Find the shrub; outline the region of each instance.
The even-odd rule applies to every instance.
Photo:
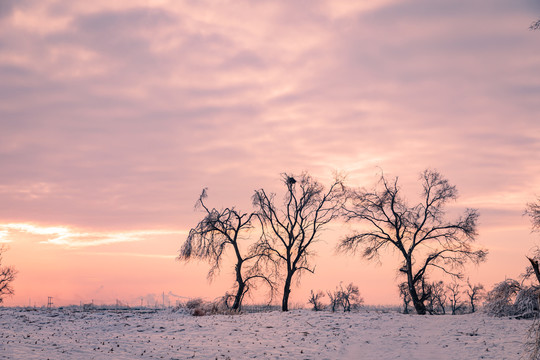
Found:
[[[536,287],[526,287],[528,288],[523,288],[518,292],[516,296],[514,305],[515,309],[514,310],[517,315],[522,318],[533,318],[537,316],[539,309],[539,301],[540,289]]]
[[[322,291],[317,291],[319,292],[315,293],[311,290],[310,298],[309,298],[308,302],[313,305],[313,310],[315,311],[319,311],[323,309],[324,305],[321,300],[325,295]]]
[[[186,302],[185,307],[188,309],[192,310],[199,307],[203,304],[203,300],[200,298],[193,298],[195,299],[190,299],[190,300]]]
[[[539,302],[538,297],[540,294],[540,289],[537,287],[522,287],[516,280],[508,279],[495,285],[493,289],[487,294],[483,309],[490,315],[499,317],[508,316],[514,316],[522,318],[529,318],[537,316],[539,308]]]

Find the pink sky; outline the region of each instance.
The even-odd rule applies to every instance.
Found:
[[[202,217],[193,207],[202,188],[209,187],[209,206],[235,206],[250,212],[250,196],[257,187],[279,192],[279,173],[307,171],[327,183],[333,170],[348,172],[351,186],[371,186],[381,168],[389,175],[398,175],[411,198],[415,198],[418,173],[428,167],[437,169],[459,188],[460,196],[454,208],[476,207],[481,212],[478,243],[491,250],[487,263],[469,270],[471,280],[489,286],[508,277],[517,277],[526,267],[525,255],[540,241],[538,234],[531,234],[529,220],[522,216],[525,205],[540,193],[540,33],[527,30],[530,23],[540,17],[540,2],[531,0],[500,1],[461,0],[375,1],[100,1],[9,0],[0,2],[0,204],[0,240],[10,246],[3,263],[18,268],[14,297],[6,299],[5,305],[45,304],[50,295],[57,304],[125,301],[133,304],[156,295],[218,297],[233,284],[232,269],[225,269],[212,285],[206,282],[206,264],[181,264],[174,259],[189,229]],[[367,303],[398,303],[396,261],[390,252],[378,265],[353,256],[333,255],[334,244],[349,229],[338,224],[322,234],[314,275],[306,274],[292,295],[293,302],[304,303],[310,289],[332,289],[341,281],[357,283]]]

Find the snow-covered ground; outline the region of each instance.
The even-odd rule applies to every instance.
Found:
[[[0,359],[235,359],[413,359],[520,359],[527,333],[532,321],[489,317],[483,314],[434,316],[405,315],[393,312],[367,311],[348,313],[315,312],[307,310],[296,310],[286,313],[278,312],[194,317],[184,313],[165,310],[154,312],[140,312],[88,311],[0,308]]]

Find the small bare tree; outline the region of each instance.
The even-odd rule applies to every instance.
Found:
[[[479,300],[483,297],[485,293],[484,286],[481,284],[474,284],[476,285],[471,284],[470,280],[468,278],[467,281],[467,289],[464,291],[468,298],[471,307],[471,311],[473,314],[476,310],[476,305]]]
[[[429,299],[429,308],[433,314],[446,314],[446,302],[448,298],[446,292],[445,286],[443,281],[438,281],[430,284],[431,289],[430,290],[431,295]]]
[[[234,300],[231,308],[238,311],[241,307],[243,299],[250,288],[250,284],[255,280],[261,280],[270,286],[271,293],[274,288],[272,281],[260,271],[257,260],[261,255],[255,252],[243,254],[240,244],[243,234],[249,232],[252,228],[252,221],[256,214],[250,214],[237,211],[234,207],[218,210],[214,208],[210,209],[205,205],[204,201],[207,196],[207,189],[203,189],[195,208],[202,208],[205,213],[204,217],[195,227],[191,229],[186,240],[182,246],[178,259],[186,261],[195,258],[208,261],[211,266],[207,278],[212,279],[219,272],[224,254],[227,249],[231,248],[236,260],[235,267],[235,291]]]
[[[313,305],[313,310],[315,311],[319,311],[323,309],[324,307],[321,300],[325,295],[322,291],[317,291],[319,292],[315,293],[311,290],[310,298],[309,298],[308,302]]]
[[[363,298],[360,296],[359,287],[351,283],[350,282],[344,289],[340,283],[340,290],[338,296],[344,312],[351,312],[351,307],[355,308],[364,302]]]
[[[535,21],[530,25],[529,29],[532,30],[536,30],[540,29],[540,19],[536,21]]]
[[[2,255],[7,249],[3,244],[0,247],[0,305],[6,296],[10,296],[14,294],[14,291],[12,286],[12,282],[14,281],[17,271],[13,267],[7,266],[2,266]]]
[[[461,301],[460,296],[461,291],[459,283],[455,282],[452,283],[446,286],[449,292],[449,298],[452,314],[452,315],[456,315],[463,307],[463,305]]]
[[[342,283],[340,283],[333,292],[327,290],[327,294],[330,300],[330,304],[332,312],[335,312],[341,306],[344,312],[350,312],[352,308],[355,308],[362,304],[364,300],[360,295],[359,288],[355,284],[351,283],[344,288]]]
[[[337,176],[334,181],[327,190],[318,182],[306,173],[302,173],[299,177],[288,174],[282,174],[282,181],[286,188],[286,193],[282,207],[278,207],[274,202],[275,195],[266,193],[264,189],[256,190],[253,199],[253,203],[257,210],[258,216],[262,223],[263,235],[256,247],[256,253],[263,254],[267,262],[271,262],[283,270],[285,278],[283,288],[282,311],[288,311],[288,304],[293,278],[296,274],[300,275],[303,271],[314,272],[314,268],[309,264],[309,260],[314,253],[313,246],[316,242],[320,231],[338,216],[342,202],[344,191],[343,180]]]
[[[437,268],[454,277],[458,278],[462,276],[461,269],[468,260],[477,263],[485,261],[487,250],[473,248],[471,244],[475,241],[478,212],[473,209],[467,209],[463,216],[454,221],[446,221],[444,208],[448,202],[457,198],[457,190],[436,171],[426,170],[421,175],[422,189],[422,202],[410,207],[401,195],[397,178],[391,183],[382,174],[379,183],[380,189],[369,191],[361,189],[349,191],[350,202],[343,208],[347,221],[358,220],[369,225],[368,229],[356,233],[343,239],[338,248],[343,251],[355,252],[361,249],[363,257],[369,259],[378,258],[381,250],[390,247],[396,249],[403,259],[400,270],[405,276],[413,305],[418,314],[426,314],[425,302],[430,295],[424,281],[428,269]]]
[[[330,300],[330,307],[332,312],[335,312],[338,307],[340,304],[340,296],[339,291],[337,288],[336,291],[333,292],[329,291],[326,292]]]

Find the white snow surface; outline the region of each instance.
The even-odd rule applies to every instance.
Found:
[[[520,359],[523,355],[523,344],[532,321],[490,317],[481,313],[463,315],[425,316],[400,314],[395,312],[363,311],[348,313],[315,312],[308,310],[295,310],[284,313],[278,311],[235,315],[218,315],[195,317],[185,313],[162,310],[153,312],[127,311],[75,311],[71,309],[40,309],[0,308],[0,359],[254,359],[467,359]]]

